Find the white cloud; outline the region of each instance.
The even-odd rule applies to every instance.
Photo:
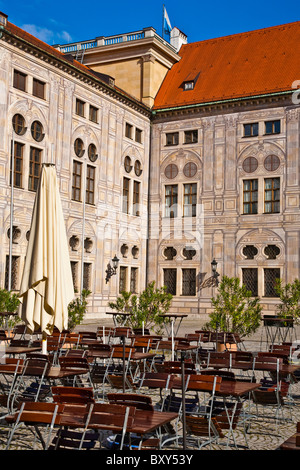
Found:
[[[72,39],[70,35],[67,31],[54,31],[44,27],[40,27],[33,24],[25,24],[20,27],[37,38],[50,45],[56,43],[65,43],[72,42]]]
[[[37,26],[33,24],[25,24],[20,27],[23,29],[34,36],[43,41],[47,43],[53,39],[54,35],[53,31],[49,30],[49,29]]]

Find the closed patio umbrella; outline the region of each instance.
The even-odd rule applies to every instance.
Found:
[[[25,323],[31,332],[40,329],[43,335],[42,352],[46,354],[46,336],[52,333],[54,326],[60,331],[68,327],[68,304],[74,299],[74,292],[65,225],[55,169],[54,164],[43,164],[33,210],[29,239],[20,291],[20,297],[21,303],[19,311],[19,315]]]

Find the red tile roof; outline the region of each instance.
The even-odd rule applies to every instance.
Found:
[[[175,107],[227,100],[280,92],[291,90],[293,82],[300,79],[300,22],[296,22],[279,26],[183,45],[179,52],[181,59],[168,73],[158,92],[155,100],[154,109]],[[194,89],[185,91],[182,83],[197,77]]]

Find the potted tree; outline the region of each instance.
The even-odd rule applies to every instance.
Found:
[[[17,311],[20,304],[20,300],[17,294],[12,292],[5,289],[0,289],[0,317],[1,327],[5,326],[11,327],[15,325],[20,319],[16,314]]]
[[[173,296],[167,292],[166,287],[157,288],[154,281],[149,283],[145,290],[138,295],[127,292],[122,292],[115,302],[109,302],[109,307],[114,310],[121,312],[128,311],[132,314],[126,319],[125,325],[134,329],[144,327],[152,330],[159,334],[161,332],[162,324],[167,321],[161,316],[166,313],[167,313],[170,307]]]
[[[209,314],[210,320],[205,324],[204,328],[208,330],[218,331],[236,334],[242,339],[256,332],[261,323],[261,314],[262,308],[259,298],[253,298],[251,292],[244,285],[240,285],[239,278],[224,276],[218,286],[218,292],[216,296],[211,299],[213,308],[213,312]]]
[[[87,298],[91,293],[92,292],[86,289],[83,289],[81,295],[73,300],[73,301],[69,303],[68,308],[68,329],[71,331],[78,325],[82,323],[86,310],[88,302]]]
[[[292,283],[288,283],[284,285],[282,279],[276,279],[275,290],[281,302],[276,306],[276,311],[279,318],[286,319],[292,319],[295,323],[299,323],[300,317],[300,281],[296,278]]]

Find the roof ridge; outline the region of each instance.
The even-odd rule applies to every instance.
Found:
[[[291,22],[289,23],[285,23],[278,25],[271,26],[263,28],[259,28],[252,30],[240,32],[238,33],[228,34],[224,36],[220,36],[213,38],[205,39],[198,41],[196,41],[182,45],[182,48],[198,44],[202,44],[208,42],[212,42],[227,39],[234,37],[236,37],[250,35],[278,29],[295,25],[297,24],[300,25],[300,20],[298,21]]]

